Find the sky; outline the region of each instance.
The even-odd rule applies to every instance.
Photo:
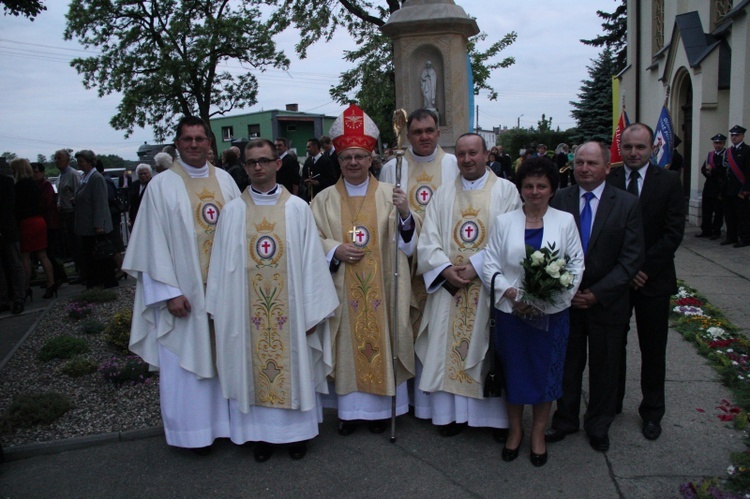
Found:
[[[35,161],[39,153],[49,157],[59,148],[91,149],[98,154],[113,154],[136,161],[138,147],[145,142],[153,142],[151,129],[136,128],[129,139],[108,124],[121,98],[114,94],[99,98],[96,89],[85,90],[81,76],[68,64],[72,58],[86,55],[87,51],[75,41],[63,41],[67,3],[60,0],[46,0],[47,9],[32,22],[25,18],[0,15],[0,147],[0,152],[8,151]],[[479,108],[479,125],[487,130],[493,127],[536,126],[542,115],[553,118],[552,127],[566,129],[575,126],[569,101],[576,100],[583,80],[588,78],[587,68],[598,55],[600,49],[582,44],[579,39],[590,39],[601,33],[601,19],[596,16],[596,9],[612,12],[618,6],[616,0],[578,0],[571,2],[556,0],[456,0],[488,36],[478,47],[486,48],[512,30],[517,32],[517,41],[500,53],[500,57],[514,56],[517,62],[510,68],[495,70],[490,83],[498,92],[498,99],[490,102],[485,91],[474,99]],[[344,109],[330,98],[328,89],[337,83],[339,73],[352,67],[342,59],[344,50],[353,49],[353,42],[343,32],[328,43],[319,42],[309,50],[310,57],[300,61],[294,54],[295,33],[287,30],[276,38],[277,48],[284,50],[291,63],[288,71],[272,70],[255,74],[259,81],[258,104],[231,114],[284,108],[287,103],[298,103],[300,111],[338,116]]]

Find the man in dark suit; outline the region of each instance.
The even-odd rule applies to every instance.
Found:
[[[288,138],[280,137],[274,140],[275,149],[282,162],[282,166],[278,171],[276,177],[277,183],[281,184],[290,192],[295,195],[299,194],[300,172],[300,166],[296,156],[289,151],[289,147]]]
[[[724,211],[721,196],[723,187],[726,182],[725,147],[727,137],[722,134],[718,134],[711,138],[713,145],[713,150],[708,155],[701,168],[701,172],[705,179],[702,195],[702,214],[701,233],[695,236],[715,240],[721,238],[721,230],[724,220]]]
[[[309,202],[320,192],[326,188],[333,185],[337,182],[338,178],[335,167],[327,156],[322,153],[319,140],[315,138],[308,139],[306,148],[308,156],[303,167],[302,176],[302,180],[306,188],[304,199]]]
[[[638,337],[641,354],[641,379],[642,401],[639,408],[639,413],[643,421],[642,432],[646,439],[655,440],[661,435],[661,421],[665,412],[665,393],[666,350],[668,331],[669,299],[677,290],[674,255],[682,240],[684,231],[684,202],[680,180],[676,173],[653,165],[649,160],[653,150],[653,131],[647,125],[635,123],[630,125],[622,132],[620,145],[624,166],[610,173],[607,180],[610,184],[639,196],[642,216],[645,245],[645,262],[631,283],[630,308],[635,310]],[[627,333],[622,344],[622,354],[620,368],[618,413],[621,411],[625,390],[626,346]]]
[[[582,379],[587,360],[587,345],[589,352],[589,402],[584,418],[584,427],[593,449],[604,452],[609,449],[608,430],[616,415],[617,392],[621,346],[630,316],[629,301],[629,283],[641,267],[644,257],[644,247],[641,214],[636,197],[605,183],[610,167],[610,152],[606,146],[598,142],[587,142],[576,150],[574,175],[578,184],[558,191],[549,206],[574,214],[585,250],[585,269],[580,287],[572,301],[570,316],[571,325],[563,377],[563,396],[558,400],[551,427],[545,434],[547,442],[561,441],[567,434],[578,431]]]
[[[152,178],[152,172],[151,168],[148,164],[142,163],[136,167],[136,174],[138,178],[138,182],[131,184],[129,195],[129,220],[128,224],[131,230],[136,218],[142,198],[145,193],[146,187]]]
[[[733,244],[734,248],[744,247],[750,245],[750,147],[744,144],[744,134],[747,129],[737,124],[730,131],[730,139],[733,145],[728,148],[725,156],[726,166],[726,182],[724,196],[725,219],[727,226],[727,239],[721,242],[722,245]]]

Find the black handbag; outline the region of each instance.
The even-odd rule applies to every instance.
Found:
[[[496,272],[492,277],[491,281],[490,296],[490,322],[489,347],[488,351],[490,368],[485,377],[483,394],[485,398],[496,397],[501,397],[505,383],[502,367],[499,362],[496,355],[493,338],[495,326],[495,321],[494,317],[495,309],[494,305],[495,301],[495,279],[501,272]]]
[[[115,246],[107,236],[97,236],[95,242],[93,254],[93,258],[98,261],[104,261],[112,258],[116,252]]]

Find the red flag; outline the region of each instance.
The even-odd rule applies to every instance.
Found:
[[[620,141],[623,130],[629,125],[629,121],[625,109],[623,108],[620,115],[617,127],[613,135],[613,136],[610,148],[611,156],[611,166],[622,166],[623,162],[620,152]]]

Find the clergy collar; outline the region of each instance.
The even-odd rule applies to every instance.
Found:
[[[176,160],[184,170],[193,178],[205,178],[209,177],[209,173],[208,162],[203,167],[199,168],[191,166],[186,164],[180,159]]]
[[[478,190],[483,188],[488,178],[489,170],[485,170],[484,175],[478,179],[471,181],[467,180],[462,175],[461,180],[464,190]]]
[[[421,156],[414,153],[413,147],[411,145],[409,148],[416,162],[420,163],[424,163],[431,162],[435,159],[439,146],[436,146],[435,150],[429,155],[425,156]]]
[[[344,178],[344,182],[348,195],[354,197],[361,196],[365,196],[368,190],[370,177],[369,178],[369,174],[365,181],[358,185],[354,185],[348,182]]]
[[[282,191],[277,184],[276,186],[266,193],[261,193],[255,189],[251,187],[247,188],[251,197],[256,204],[265,204],[269,205],[276,204],[281,195]]]
[[[266,197],[270,196],[274,196],[277,193],[278,189],[278,184],[276,184],[270,190],[266,192],[262,192],[258,190],[251,186],[250,185],[251,193]]]

